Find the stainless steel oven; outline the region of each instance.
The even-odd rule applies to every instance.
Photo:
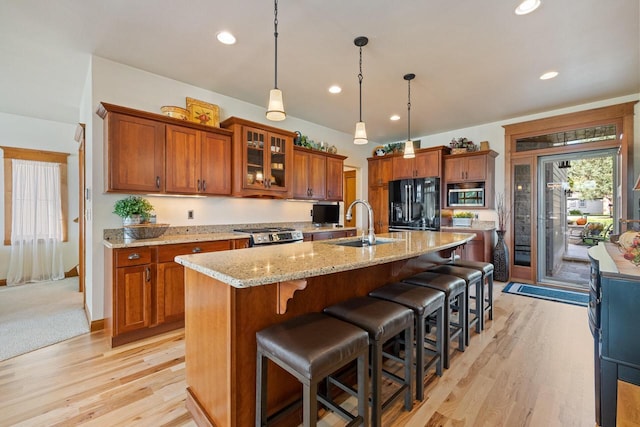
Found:
[[[477,188],[448,188],[447,194],[449,207],[485,207],[485,192],[484,188],[479,187]]]
[[[303,241],[303,232],[292,228],[274,227],[266,227],[264,228],[257,228],[235,229],[234,232],[248,235],[251,248],[252,247],[276,244],[297,243]]]

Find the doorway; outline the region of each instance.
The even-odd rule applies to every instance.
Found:
[[[613,219],[619,209],[613,197],[617,174],[616,149],[566,154],[541,156],[538,159],[538,237],[538,261],[537,282],[547,284],[572,288],[579,290],[588,290],[589,272],[588,248],[602,241],[607,241],[613,226]]]

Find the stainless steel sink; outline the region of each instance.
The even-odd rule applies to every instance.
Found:
[[[364,240],[359,238],[355,240],[342,241],[332,242],[326,242],[334,245],[344,246],[357,247],[364,247],[371,246],[366,239]],[[376,238],[376,244],[373,246],[400,241],[402,239],[394,239]]]

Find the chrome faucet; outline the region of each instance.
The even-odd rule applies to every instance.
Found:
[[[356,199],[348,207],[346,215],[346,218],[349,222],[352,218],[352,210],[353,206],[359,203],[364,205],[368,211],[368,227],[369,225],[368,232],[367,241],[369,245],[376,245],[376,238],[374,232],[374,227],[373,210],[370,204],[366,200]]]

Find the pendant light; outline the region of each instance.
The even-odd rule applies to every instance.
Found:
[[[413,141],[411,140],[410,131],[410,115],[411,105],[410,84],[411,80],[415,78],[415,74],[406,74],[403,78],[407,81],[408,87],[408,101],[407,105],[408,113],[408,135],[406,143],[405,141],[404,153],[403,158],[414,158],[415,154],[413,145]]]
[[[354,144],[360,145],[367,144],[368,142],[366,131],[365,124],[362,120],[362,82],[363,78],[362,69],[362,47],[367,45],[369,38],[362,36],[355,38],[354,43],[359,49],[360,54],[359,59],[359,72],[358,76],[359,84],[359,120],[356,124],[354,139]]]
[[[273,121],[283,121],[286,117],[283,102],[282,91],[278,89],[277,80],[277,49],[278,33],[277,29],[278,23],[278,0],[274,0],[274,29],[275,51],[275,78],[274,89],[271,89],[269,99],[268,108],[266,114],[266,119]]]

